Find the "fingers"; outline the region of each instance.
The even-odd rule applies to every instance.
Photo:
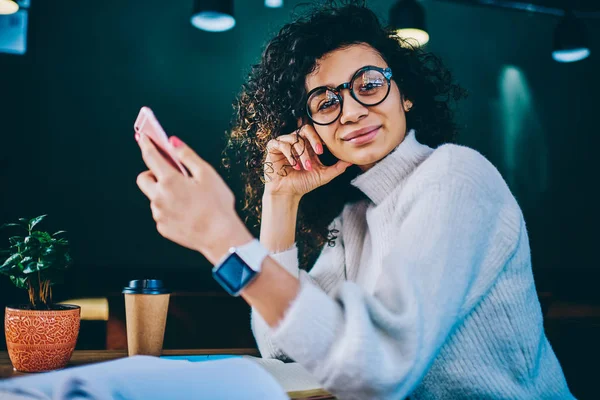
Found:
[[[279,136],[277,140],[288,143],[292,148],[292,154],[297,154],[300,159],[302,167],[307,170],[312,170],[315,165],[322,165],[316,154],[323,154],[323,146],[320,138],[312,125],[306,124],[301,126],[298,130],[290,134]],[[294,167],[298,170],[302,168]],[[299,118],[299,124],[302,122]]]
[[[297,134],[306,139],[310,142],[312,148],[316,154],[323,154],[323,147],[321,139],[312,125],[306,124],[297,129]]]
[[[280,153],[285,156],[291,166],[298,170],[304,169],[310,171],[317,165],[322,166],[321,162],[314,154],[323,154],[323,146],[320,138],[312,125],[306,124],[302,125],[303,123],[302,119],[298,119],[298,124],[299,128],[294,132],[290,134],[282,135],[270,141],[267,145],[267,150],[271,152],[275,151]]]
[[[326,184],[338,176],[345,172],[348,167],[353,164],[343,161],[338,161],[337,163],[331,166],[324,168],[321,172],[321,178],[322,184]]]
[[[155,198],[157,191],[157,185],[158,183],[156,178],[152,171],[148,170],[139,174],[136,180],[137,185],[147,198],[151,200]]]
[[[284,155],[290,164],[296,168],[298,164],[292,153],[292,146],[290,143],[277,139],[270,140],[267,144],[267,151],[270,153],[278,152]]]
[[[292,149],[292,154],[297,161],[299,158],[301,166],[295,166],[295,169],[299,170],[303,168],[307,170],[312,170],[311,164],[311,160],[312,150],[306,139],[305,139],[297,134],[292,134],[288,135],[284,135],[277,138],[281,142],[287,143]]]
[[[158,180],[161,180],[171,175],[178,173],[160,153],[155,145],[147,135],[141,133],[138,143],[141,149],[144,162]]]
[[[196,177],[200,175],[202,170],[210,166],[210,164],[203,159],[186,144],[179,139],[177,136],[172,136],[168,139],[173,147],[173,153],[184,165],[189,170],[193,177]]]

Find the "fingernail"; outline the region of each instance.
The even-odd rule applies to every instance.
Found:
[[[172,145],[177,148],[183,145],[183,143],[179,138],[175,136],[171,136],[169,139]]]
[[[316,146],[316,150],[317,154],[321,154],[323,153],[323,149],[322,145],[318,143]]]
[[[139,143],[140,135],[137,131],[134,135],[134,137],[137,143],[138,141]]]
[[[296,170],[301,170],[301,167],[299,163],[297,163],[292,167]]]
[[[311,169],[311,164],[309,160],[306,160],[305,162],[305,166],[308,171],[312,170]]]

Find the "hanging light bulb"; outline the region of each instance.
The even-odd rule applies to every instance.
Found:
[[[265,0],[264,3],[266,7],[271,8],[281,8],[283,5],[283,0]]]
[[[199,29],[211,32],[222,32],[233,28],[236,22],[233,13],[233,0],[195,0],[191,20],[192,25]]]
[[[578,20],[571,11],[567,11],[561,21],[557,26],[554,33],[554,49],[552,55],[555,61],[564,63],[580,61],[586,58],[590,55],[590,50],[587,43],[587,35],[582,21]]]
[[[389,15],[389,24],[396,32],[398,36],[406,40],[410,43],[417,46],[424,46],[429,40],[429,35],[425,26],[425,12],[422,6],[415,0],[398,0],[390,10]]]
[[[16,13],[19,9],[18,5],[15,1],[11,0],[0,0],[0,15],[8,15]]]

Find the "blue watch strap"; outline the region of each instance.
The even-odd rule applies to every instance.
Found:
[[[230,249],[229,254],[213,268],[212,273],[214,278],[227,292],[234,296],[238,296],[243,289],[257,276],[261,269],[261,265],[269,253],[260,243],[256,238],[251,242],[242,246]]]

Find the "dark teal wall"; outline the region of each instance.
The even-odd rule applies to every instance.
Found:
[[[205,263],[202,257],[170,243],[156,233],[147,202],[135,184],[135,176],[144,169],[133,136],[132,125],[140,105],[150,105],[169,133],[179,135],[214,165],[218,165],[233,100],[250,65],[257,60],[267,37],[286,21],[295,2],[287,0],[285,10],[264,9],[262,0],[235,1],[238,24],[231,32],[216,34],[202,32],[189,25],[190,1],[166,2],[161,0],[56,2],[34,0],[30,14],[29,51],[25,56],[0,55],[0,173],[2,197],[0,221],[48,213],[47,227],[69,231],[77,264],[114,267],[159,265],[192,266]],[[597,125],[600,61],[600,23],[587,22],[592,48],[592,58],[577,64],[559,65],[550,58],[553,28],[557,20],[551,17],[455,5],[444,2],[424,1],[432,38],[430,49],[440,54],[472,96],[461,106],[460,120],[465,126],[460,142],[482,151],[501,170],[524,209],[532,242],[535,268],[595,268],[598,210],[596,151],[600,132]],[[369,2],[384,17],[392,1]]]

